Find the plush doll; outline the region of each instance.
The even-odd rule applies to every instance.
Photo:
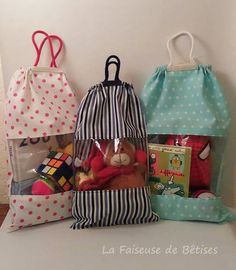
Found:
[[[103,189],[119,189],[128,188],[141,187],[145,185],[145,180],[146,162],[147,156],[145,152],[141,150],[136,150],[133,144],[131,144],[128,140],[122,139],[116,139],[113,141],[104,141],[96,145],[97,150],[92,149],[92,157],[91,154],[84,164],[85,166],[90,168],[90,173],[91,177],[88,176],[86,180],[85,174],[81,172],[77,173],[77,177],[82,179],[79,183],[78,190]]]
[[[214,195],[211,191],[203,189],[201,190],[195,191],[192,195],[193,198],[209,199],[214,199],[216,198],[215,193]]]
[[[207,136],[197,136],[189,135],[185,136],[177,135],[170,135],[167,140],[165,144],[170,145],[176,145],[190,147],[192,148],[191,160],[190,179],[190,188],[194,189],[199,188],[205,188],[209,187],[211,179],[211,149],[210,138]]]
[[[75,186],[78,190],[79,189],[79,185],[83,185],[81,184],[89,180],[91,181],[95,179],[95,177],[93,171],[90,169],[87,173],[83,171],[77,171],[76,175],[75,176]]]

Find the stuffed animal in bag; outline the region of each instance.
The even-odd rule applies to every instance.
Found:
[[[134,145],[127,140],[116,139],[113,141],[104,141],[97,144],[96,149],[92,150],[92,155],[85,162],[84,166],[91,168],[88,173],[81,172],[77,173],[77,179],[79,182],[78,190],[103,189],[110,189],[108,190],[141,187],[145,186],[145,178],[146,162],[147,156],[144,151],[135,149]]]
[[[190,188],[200,188],[205,187],[205,188],[209,187],[211,179],[211,147],[210,138],[207,136],[197,136],[189,135],[185,136],[181,135],[170,135],[166,142],[167,145],[171,145],[191,147],[192,149],[191,163],[190,176]]]

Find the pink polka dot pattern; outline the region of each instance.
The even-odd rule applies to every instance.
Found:
[[[9,227],[9,231],[12,231],[38,224],[45,223],[57,220],[63,220],[66,218],[71,217],[71,211],[73,194],[71,190],[67,192],[59,193],[51,195],[45,196],[38,196],[26,195],[22,196],[18,195],[12,195],[10,199],[10,210],[11,218],[12,222]]]
[[[16,139],[42,137],[72,133],[75,128],[75,115],[77,114],[78,102],[67,81],[65,74],[57,69],[51,68],[44,69],[36,68],[28,68],[30,69],[19,68],[12,77],[6,96],[6,110],[5,123],[7,139]],[[71,216],[72,198],[73,194],[71,190],[63,193],[59,193],[47,196],[19,195],[10,195],[10,210],[12,222],[8,229],[11,231],[38,224],[58,220],[62,220]],[[11,167],[9,167],[9,187],[13,177]]]
[[[50,136],[58,134],[66,134],[74,131],[75,127],[74,115],[77,113],[78,103],[73,92],[68,83],[65,74],[59,70],[54,68],[45,69],[43,71],[38,68],[33,68],[25,69],[21,68],[15,72],[11,80],[6,96],[6,119],[5,124],[8,135],[8,139],[24,138],[29,137],[33,138],[35,137]]]

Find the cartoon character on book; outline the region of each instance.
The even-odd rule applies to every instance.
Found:
[[[181,167],[183,163],[183,162],[180,157],[180,156],[176,154],[171,158],[170,163],[173,169],[178,171]]]
[[[159,182],[159,183],[154,184],[154,186],[153,187],[158,190],[158,193],[162,195],[175,195],[184,196],[184,190],[183,185],[174,183],[174,176],[171,176],[167,183],[165,184]]]
[[[149,167],[150,165],[149,174],[149,181],[151,192],[156,195],[177,195],[186,197],[188,196],[189,186],[190,164],[191,158],[191,148],[187,147],[175,146],[169,147],[171,146],[160,144],[153,144],[149,143]]]

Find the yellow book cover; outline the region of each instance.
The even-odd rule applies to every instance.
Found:
[[[149,145],[149,182],[152,194],[165,195],[177,195],[181,196],[188,197],[189,191],[190,168],[191,164],[191,147],[173,146],[161,144],[154,144],[150,143]]]

